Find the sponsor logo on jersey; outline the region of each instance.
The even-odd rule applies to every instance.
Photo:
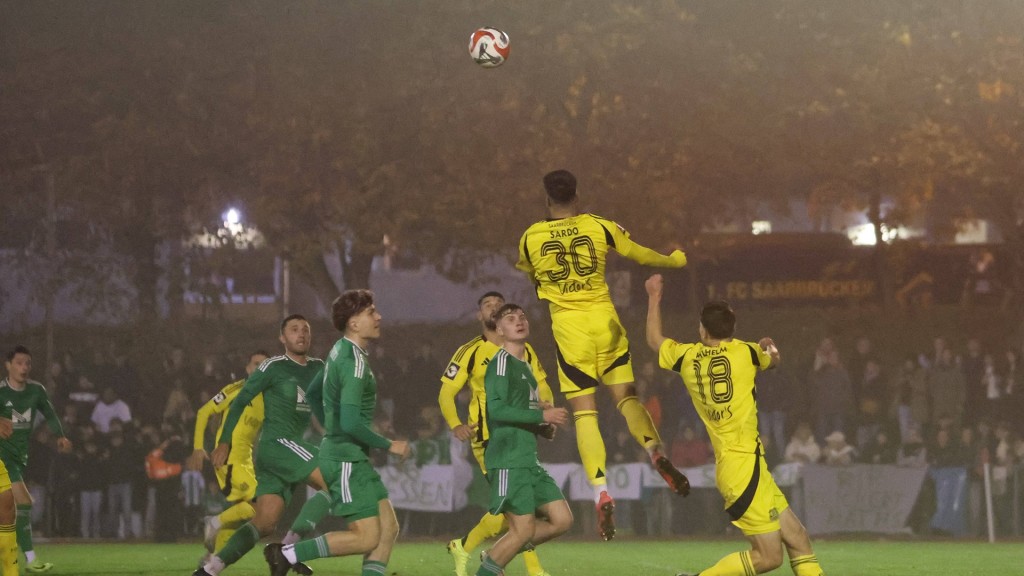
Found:
[[[28,408],[23,413],[12,409],[11,418],[13,424],[18,425],[20,424],[25,425],[31,425],[33,418],[32,408]]]
[[[226,401],[226,396],[223,392],[219,392],[218,394],[214,396],[212,400],[213,400],[214,404],[218,405],[221,404],[225,399]]]

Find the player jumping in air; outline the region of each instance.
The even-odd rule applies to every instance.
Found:
[[[547,174],[544,179],[550,218],[530,226],[520,239],[518,268],[526,273],[536,286],[538,297],[549,302],[561,388],[572,407],[581,462],[593,488],[598,514],[598,531],[607,541],[616,534],[613,519],[614,502],[607,490],[605,446],[598,425],[595,393],[599,384],[608,386],[633,438],[646,449],[654,466],[674,491],[685,496],[689,491],[689,482],[662,453],[662,441],[649,413],[637,397],[627,337],[611,298],[605,278],[606,257],[611,250],[643,265],[679,268],[686,264],[686,256],[679,249],[666,256],[635,243],[624,229],[614,222],[591,214],[580,214],[576,178],[569,171],[559,170]]]
[[[484,449],[490,437],[486,421],[486,396],[484,388],[484,376],[491,358],[498,352],[503,341],[497,333],[493,315],[505,302],[503,295],[497,292],[486,292],[478,301],[477,317],[481,324],[482,333],[457,349],[441,378],[441,387],[438,400],[441,410],[455,437],[461,441],[471,440],[473,453],[486,476]],[[508,528],[505,516],[486,513],[466,537],[450,540],[448,550],[455,561],[455,576],[467,576],[467,565],[471,552],[482,542],[500,534]],[[553,395],[547,381],[547,377],[532,347],[526,342],[525,347],[526,357],[536,379],[541,400],[547,403],[553,403]],[[468,382],[472,394],[469,406],[467,422],[463,423],[456,409],[456,396]],[[523,556],[529,576],[550,576],[543,568],[534,550],[523,551]]]
[[[806,530],[791,508],[768,470],[759,436],[755,394],[755,373],[777,365],[781,357],[771,338],[762,338],[756,345],[733,338],[736,316],[725,301],[708,302],[701,311],[699,328],[700,342],[680,343],[663,336],[660,305],[664,284],[661,275],[653,275],[645,284],[649,299],[646,333],[649,346],[658,353],[660,366],[681,375],[687,391],[710,436],[715,455],[716,484],[725,501],[726,510],[732,521],[748,538],[752,550],[730,554],[711,567],[700,572],[700,576],[751,576],[773,570],[783,563],[783,546],[788,552],[792,569],[796,576],[824,576]]]

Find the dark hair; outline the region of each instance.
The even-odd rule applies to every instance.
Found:
[[[520,305],[513,303],[506,303],[501,306],[492,316],[492,320],[497,323],[504,316],[516,311],[520,311],[524,309]]]
[[[346,290],[332,302],[332,324],[339,331],[344,332],[348,320],[374,304],[374,295],[372,291],[365,289]]]
[[[494,291],[489,291],[480,296],[477,303],[478,308],[486,298],[495,297],[499,298],[504,301],[505,300],[504,296],[500,292]]]
[[[280,326],[280,330],[283,335],[285,328],[290,321],[294,320],[298,320],[309,323],[308,321],[303,315],[299,314],[292,314],[283,319]]]
[[[6,361],[11,362],[17,354],[23,354],[28,355],[31,359],[32,355],[27,347],[21,345],[20,344],[7,353],[6,357]]]
[[[543,179],[544,186],[549,199],[556,204],[568,204],[576,198],[577,192],[577,181],[574,175],[566,170],[556,170],[545,175]]]
[[[261,355],[268,358],[271,356],[263,349],[257,349],[250,354],[250,358],[253,356],[257,355]]]
[[[731,338],[734,332],[736,319],[735,313],[727,302],[719,300],[706,303],[701,312],[700,321],[710,337],[717,339],[722,339]]]

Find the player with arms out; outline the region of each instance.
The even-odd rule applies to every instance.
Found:
[[[648,345],[658,354],[660,366],[681,375],[687,391],[709,434],[715,454],[716,484],[725,501],[725,509],[734,525],[746,535],[752,550],[729,554],[712,567],[700,572],[700,576],[751,576],[773,570],[783,563],[783,546],[788,552],[792,569],[797,576],[823,576],[806,530],[793,511],[768,470],[759,436],[755,392],[755,373],[779,364],[780,354],[771,338],[762,338],[756,345],[733,338],[736,316],[725,301],[707,302],[701,312],[699,328],[700,342],[682,344],[663,335],[660,304],[664,287],[662,276],[655,274],[645,284],[649,298],[646,333]]]
[[[218,515],[208,517],[205,522],[204,537],[208,552],[221,549],[237,528],[254,516],[254,509],[251,503],[255,497],[256,483],[253,459],[253,447],[263,423],[264,409],[262,395],[256,395],[244,410],[232,437],[232,449],[228,457],[227,465],[215,469],[216,478],[221,490],[230,506]],[[212,415],[221,415],[216,437],[220,436],[226,421],[223,416],[244,385],[246,379],[241,379],[226,386],[197,411],[194,433],[194,450],[187,463],[190,470],[201,470],[204,461],[208,456],[204,448],[206,427]],[[265,351],[255,351],[250,357],[245,369],[247,376],[252,374],[269,356]]]
[[[290,545],[270,544],[264,550],[272,576],[284,576],[292,566],[301,561],[358,554],[363,556],[361,576],[383,576],[400,529],[387,489],[369,459],[370,448],[382,449],[405,458],[411,453],[407,441],[386,439],[371,428],[376,407],[377,389],[375,377],[368,362],[367,345],[381,336],[381,316],[374,305],[373,293],[368,290],[348,290],[332,303],[332,323],[344,336],[336,342],[329,355],[322,385],[325,435],[320,448],[320,466],[329,485],[333,503],[331,514],[346,518],[348,530],[331,532],[322,536]]]
[[[490,431],[489,443],[484,455],[491,495],[489,512],[494,515],[503,514],[508,521],[508,530],[485,555],[476,576],[498,576],[515,555],[559,536],[571,528],[573,518],[567,502],[555,482],[538,461],[536,436],[543,433],[541,426],[555,426],[567,423],[569,413],[563,408],[557,408],[541,399],[538,384],[526,353],[526,341],[529,336],[529,323],[521,306],[509,303],[498,309],[494,316],[502,346],[487,365],[485,377],[486,423]]]
[[[598,513],[598,530],[603,539],[610,540],[615,534],[613,516],[614,502],[607,490],[605,445],[599,430],[595,394],[599,384],[608,386],[633,438],[646,449],[655,468],[675,492],[685,496],[689,491],[689,482],[663,454],[661,438],[648,412],[637,396],[627,337],[611,298],[605,278],[606,259],[610,250],[643,265],[678,268],[687,264],[684,252],[677,250],[666,256],[635,243],[624,229],[614,222],[591,214],[581,214],[575,177],[565,169],[545,174],[544,181],[550,218],[532,225],[520,238],[518,267],[535,283],[538,297],[549,302],[561,387],[572,407],[581,462],[592,486]]]
[[[486,422],[486,396],[484,388],[484,376],[491,359],[498,351],[503,341],[497,333],[493,315],[506,301],[500,292],[490,291],[478,299],[477,319],[481,322],[482,334],[473,338],[456,351],[441,378],[441,387],[438,400],[441,410],[455,437],[461,441],[470,440],[474,455],[486,477],[484,450],[489,440],[489,432]],[[448,550],[454,559],[456,576],[467,576],[467,566],[470,554],[479,544],[503,532],[508,526],[504,516],[486,513],[465,538],[455,538],[448,543]],[[547,377],[530,343],[525,343],[526,358],[537,381],[541,402],[553,403],[553,394],[547,382]],[[456,406],[456,397],[468,382],[472,394],[466,424],[460,419]],[[534,550],[524,551],[523,556],[529,576],[548,576]],[[546,434],[553,434],[555,428],[549,427],[544,430]]]
[[[322,378],[324,361],[307,356],[311,341],[310,325],[302,315],[294,314],[282,320],[279,339],[284,346],[286,353],[265,360],[248,378],[228,410],[219,438],[219,444],[211,455],[211,461],[216,469],[226,465],[233,447],[234,432],[247,408],[257,395],[263,394],[264,420],[255,456],[256,500],[253,517],[239,528],[193,576],[215,576],[252,549],[261,538],[270,534],[287,507],[294,490],[304,483],[318,490],[304,505],[288,536],[297,539],[297,533],[308,533],[326,513],[330,505],[330,498],[318,466],[316,447],[301,438],[310,422],[312,410],[307,400],[307,391],[313,382]],[[296,572],[303,574],[313,573],[305,565],[296,565]]]
[[[41,414],[57,438],[57,449],[62,452],[70,452],[72,444],[64,434],[59,418],[56,414],[45,389],[40,383],[29,379],[32,366],[31,352],[23,346],[18,346],[7,354],[5,365],[8,375],[0,384],[0,417],[12,420],[13,431],[11,435],[0,439],[0,459],[6,468],[16,505],[16,526],[17,542],[26,558],[26,571],[33,573],[46,572],[53,568],[53,564],[36,559],[32,541],[31,510],[33,500],[23,480],[23,472],[28,463],[28,448],[36,414]]]

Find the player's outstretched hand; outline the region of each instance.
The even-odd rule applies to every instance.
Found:
[[[220,443],[214,450],[210,456],[211,462],[215,468],[220,468],[226,464],[230,451],[230,444],[226,443]]]
[[[186,462],[186,469],[195,471],[202,470],[204,460],[208,458],[206,451],[201,449],[197,449],[190,455]]]
[[[763,337],[765,338],[760,339],[758,343],[761,348],[767,352],[771,353],[775,353],[778,351],[776,346],[772,338],[768,337]]]
[[[393,454],[400,456],[403,461],[411,455],[411,448],[407,440],[393,440],[388,451]]]
[[[568,421],[568,411],[564,408],[551,407],[547,409],[543,410],[543,419],[545,423],[556,425],[565,425]]]
[[[664,284],[663,278],[661,274],[654,274],[646,280],[645,285],[646,290],[649,296],[653,298],[660,298],[663,292]]]
[[[6,418],[0,418],[0,438],[6,439],[11,437],[13,433],[13,420]]]
[[[477,429],[477,425],[471,425],[461,424],[453,429],[453,434],[458,441],[466,441],[472,438]]]
[[[71,440],[66,437],[59,437],[56,442],[57,449],[59,453],[69,453],[72,451],[73,447]]]
[[[543,423],[538,426],[537,431],[537,435],[549,441],[551,441],[555,438],[556,434],[557,428],[554,424],[547,423]]]

